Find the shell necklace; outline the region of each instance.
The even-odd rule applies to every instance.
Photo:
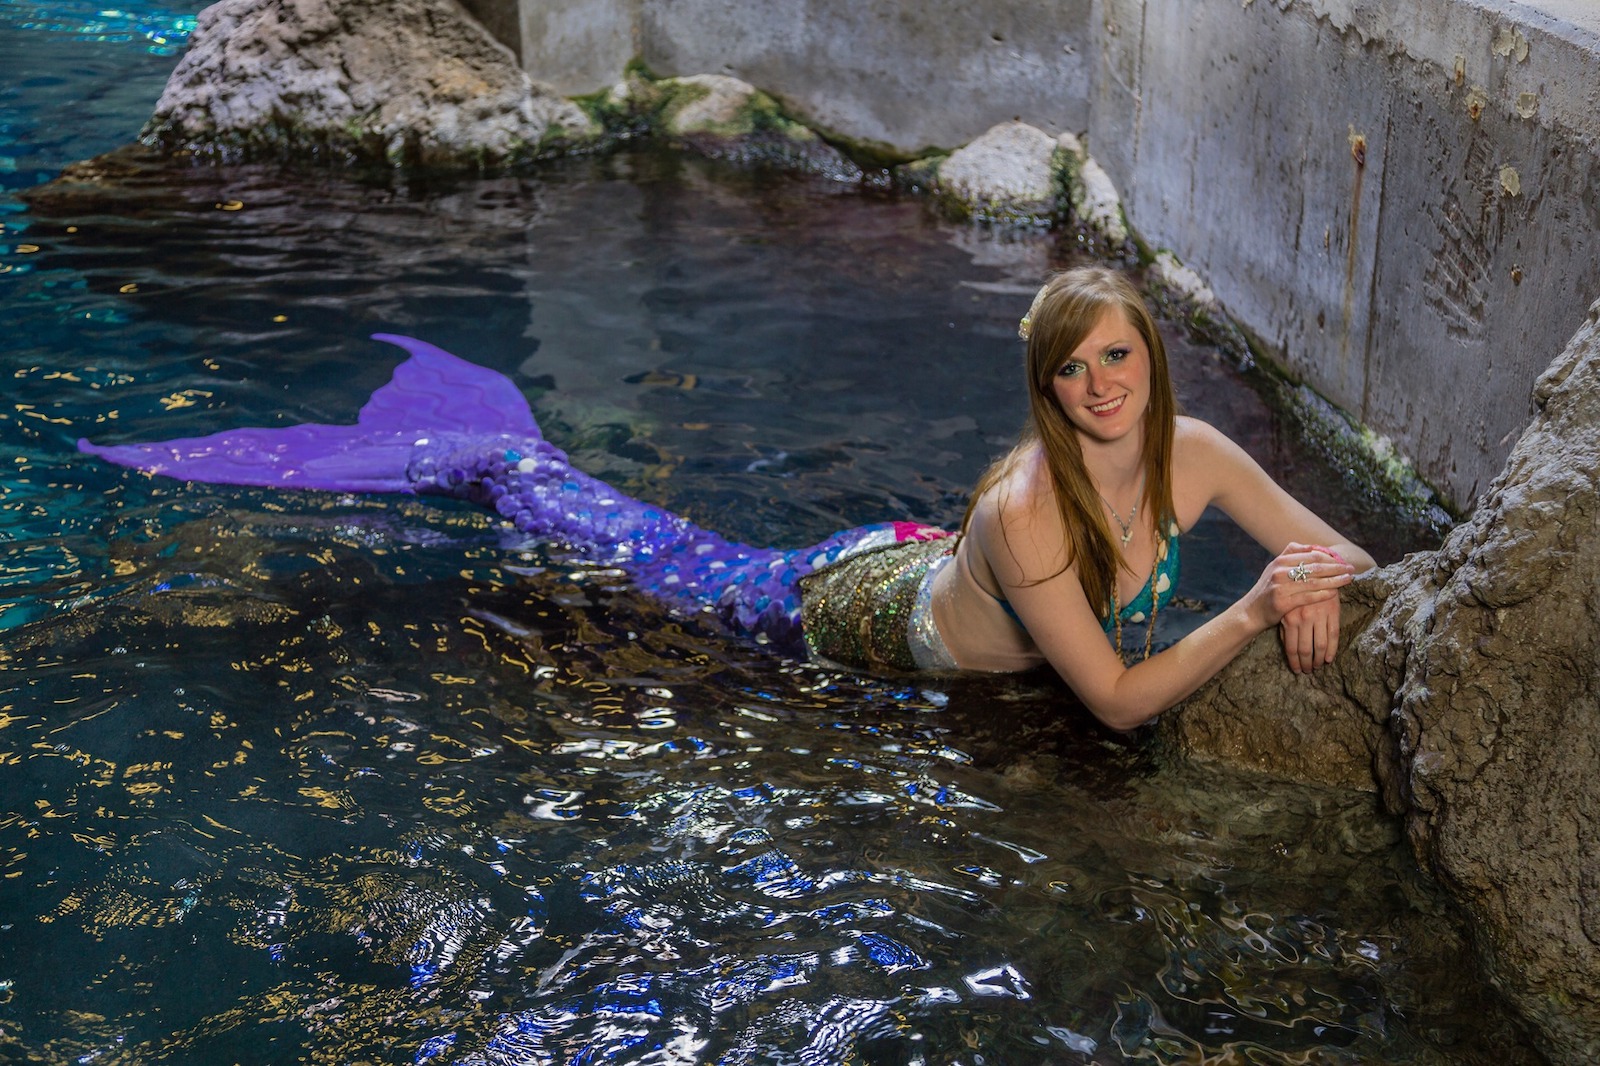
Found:
[[[1142,475],[1138,495],[1126,522],[1120,515],[1105,496],[1097,491],[1097,494],[1121,530],[1120,541],[1123,548],[1127,548],[1132,538],[1140,505],[1143,499],[1146,475]]]

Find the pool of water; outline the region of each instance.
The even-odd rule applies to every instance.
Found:
[[[1016,431],[1021,407],[1015,322],[1046,268],[1072,261],[1071,241],[953,226],[914,199],[825,182],[745,174],[646,151],[552,166],[536,175],[424,181],[259,167],[187,170],[129,153],[49,185],[68,164],[127,144],[151,109],[193,9],[29,5],[0,1],[0,373],[6,462],[0,475],[0,1059],[23,1062],[894,1063],[1492,1063],[1538,1061],[1474,972],[1458,930],[1370,799],[1162,763],[1142,744],[1101,733],[1050,677],[876,680],[786,660],[702,622],[671,617],[596,570],[527,542],[470,508],[403,498],[280,493],[158,480],[83,460],[73,443],[185,436],[240,425],[349,420],[398,360],[371,332],[408,332],[507,373],[525,390],[547,434],[590,471],[744,540],[798,545],[850,524],[893,518],[956,523],[968,485]],[[1188,410],[1226,426],[1281,477],[1388,560],[1428,542],[1310,452],[1221,354],[1192,346],[1172,327],[1173,361]],[[1208,519],[1185,542],[1187,609],[1162,622],[1169,640],[1245,589],[1264,560],[1231,526]]]

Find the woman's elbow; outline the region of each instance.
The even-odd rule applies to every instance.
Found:
[[[1123,667],[1102,676],[1080,677],[1078,686],[1058,667],[1058,673],[1074,692],[1079,700],[1102,725],[1117,732],[1128,733],[1154,719],[1168,707],[1158,703],[1159,697],[1153,697],[1148,685],[1133,676],[1133,670]]]
[[[1105,727],[1119,733],[1130,733],[1155,719],[1166,708],[1152,708],[1128,704],[1113,700],[1092,700],[1085,703],[1091,713]]]

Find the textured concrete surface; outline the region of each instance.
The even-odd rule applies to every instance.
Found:
[[[639,58],[657,76],[730,75],[763,88],[821,131],[876,144],[909,159],[931,147],[956,148],[997,123],[1018,117],[1053,133],[1084,128],[1088,110],[1088,0],[1007,0],[983,4],[934,0],[916,6],[855,0],[794,0],[787,4],[708,0],[520,0],[523,66],[536,78],[570,94],[595,93],[616,81],[628,59]],[[479,6],[518,0],[474,0]]]
[[[479,7],[500,6],[517,9],[517,48],[523,67],[535,78],[568,96],[590,94],[609,87],[620,80],[625,66],[644,51],[638,32],[639,0],[520,0],[473,0]],[[690,74],[709,72],[711,68],[681,72]]]
[[[1121,190],[1131,224],[1153,246],[1171,248],[1207,281],[1226,308],[1300,377],[1397,445],[1456,506],[1467,506],[1500,469],[1528,414],[1528,389],[1600,291],[1600,14],[1572,3],[1411,2],[1379,5],[1342,0],[1189,5],[1128,0],[1095,0],[1099,64],[1087,143]],[[1563,11],[1582,17],[1569,25],[1553,17]]]

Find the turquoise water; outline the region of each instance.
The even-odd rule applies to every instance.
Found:
[[[915,200],[823,182],[744,174],[649,152],[561,164],[535,175],[425,181],[252,167],[189,171],[132,154],[53,183],[67,165],[128,144],[150,111],[193,10],[0,3],[0,380],[6,382],[0,486],[0,1059],[23,1062],[854,1063],[1536,1062],[1473,969],[1456,929],[1371,800],[1161,763],[1144,745],[1099,733],[1049,677],[907,683],[823,671],[660,612],[599,571],[526,543],[476,511],[400,498],[295,495],[157,480],[83,461],[73,441],[166,438],[239,425],[348,420],[397,359],[368,333],[409,332],[508,373],[527,393],[547,433],[588,470],[745,540],[794,544],[885,517],[957,522],[967,486],[1018,425],[1016,318],[1044,270],[1074,253],[1044,234],[1006,237],[943,222]],[[1186,406],[1228,427],[1275,471],[1388,559],[1423,543],[1303,447],[1230,364],[1171,333]],[[1188,610],[1163,623],[1169,639],[1250,584],[1260,555],[1222,522],[1204,522],[1185,545]]]

